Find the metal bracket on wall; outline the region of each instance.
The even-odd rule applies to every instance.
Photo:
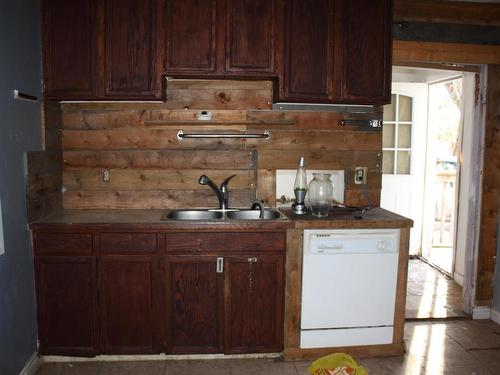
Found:
[[[15,88],[12,92],[12,97],[13,99],[22,100],[28,101],[37,102],[38,100],[37,96],[36,96],[22,92],[16,89]]]
[[[240,139],[238,138],[245,139],[261,139],[268,140],[270,137],[270,133],[266,130],[262,133],[184,133],[183,130],[179,130],[177,134],[177,140],[181,141],[186,138],[201,139],[216,139],[227,138]]]
[[[367,128],[363,130],[381,130],[382,128],[383,121],[379,119],[344,119],[339,121],[339,125],[342,126],[359,126]]]

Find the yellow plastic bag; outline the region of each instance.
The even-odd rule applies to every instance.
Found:
[[[320,358],[315,361],[309,366],[308,370],[311,375],[368,375],[368,373],[364,367],[358,365],[352,357],[344,353],[334,353]]]

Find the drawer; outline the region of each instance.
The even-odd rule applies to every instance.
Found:
[[[101,232],[99,235],[99,247],[100,253],[122,253],[137,252],[141,253],[146,252],[156,252],[158,242],[156,233],[146,232]]]
[[[53,232],[33,232],[34,254],[37,255],[88,255],[92,254],[93,249],[92,246],[92,234],[90,233]]]
[[[199,233],[188,232],[184,233],[167,233],[166,238],[166,252],[196,252],[249,251],[285,251],[285,233],[281,232],[246,233],[242,232],[220,233]]]

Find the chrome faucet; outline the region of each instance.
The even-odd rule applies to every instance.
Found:
[[[228,186],[229,182],[232,178],[236,177],[236,174],[230,176],[223,181],[219,187],[209,178],[205,175],[201,175],[199,178],[198,183],[202,185],[208,185],[214,192],[216,194],[219,201],[219,209],[224,211],[230,207],[228,202],[229,198]]]

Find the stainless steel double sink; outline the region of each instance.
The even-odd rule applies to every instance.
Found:
[[[164,220],[191,220],[195,221],[214,220],[272,220],[283,219],[284,217],[278,210],[272,209],[262,209],[262,214],[260,209],[236,209],[224,210],[199,209],[195,210],[177,210],[169,212],[161,218]]]

